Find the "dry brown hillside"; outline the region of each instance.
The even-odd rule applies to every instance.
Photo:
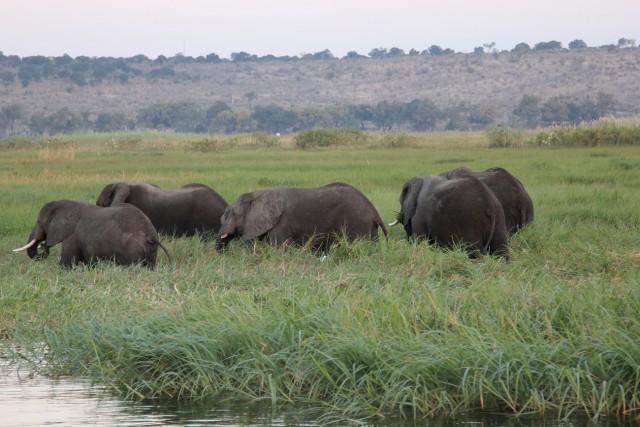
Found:
[[[48,79],[32,82],[24,88],[18,79],[9,84],[0,85],[0,105],[20,104],[28,115],[37,112],[49,114],[65,106],[78,113],[122,112],[133,118],[137,110],[158,102],[192,101],[205,108],[217,101],[223,101],[237,109],[249,109],[253,106],[272,104],[288,108],[327,107],[348,104],[374,104],[382,100],[405,102],[426,97],[442,108],[462,102],[483,105],[495,105],[499,114],[506,119],[524,95],[536,95],[544,100],[554,96],[585,97],[601,92],[614,95],[616,116],[634,116],[640,114],[640,48],[589,48],[561,51],[531,51],[524,53],[509,52],[476,54],[463,53],[435,56],[406,56],[397,58],[375,59],[370,58],[284,61],[226,62],[211,64],[177,64],[172,67],[180,78],[168,79],[131,78],[126,84],[112,80],[79,86],[67,80]],[[139,64],[142,71],[153,65]]]

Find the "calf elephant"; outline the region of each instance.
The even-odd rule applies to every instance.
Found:
[[[46,203],[39,212],[35,226],[30,235],[28,244],[14,251],[26,250],[30,258],[37,259],[48,256],[50,247],[62,242],[60,265],[68,268],[81,263],[89,264],[99,260],[112,260],[121,265],[140,264],[150,268],[155,266],[158,246],[162,248],[170,260],[169,254],[159,241],[157,232],[147,217],[137,207],[127,204],[106,208],[100,207],[81,201],[59,200]],[[38,253],[38,246],[43,241],[45,249],[43,254]]]
[[[415,177],[404,184],[400,198],[401,210],[398,216],[398,222],[402,222],[408,238],[426,238],[429,242],[448,247],[463,245],[471,256],[487,253],[497,254],[508,258],[508,240],[503,210],[498,200],[488,187],[475,177],[468,175],[449,180],[438,174],[429,176]]]
[[[469,169],[465,167],[460,167],[440,174],[448,179],[458,178],[467,175],[471,175],[477,178],[485,184],[495,195],[501,204],[503,209],[507,231],[509,235],[511,235],[527,224],[533,222],[534,218],[533,202],[529,195],[520,181],[505,169],[497,167],[488,169],[482,172],[473,172]]]
[[[214,236],[220,228],[220,219],[228,204],[216,191],[203,184],[189,184],[175,190],[163,189],[147,183],[133,184],[119,182],[109,184],[103,189],[96,202],[98,206],[111,206],[125,202],[137,207],[147,215],[160,234],[168,235],[191,236],[198,234],[206,236]]]
[[[319,188],[299,188],[279,187],[243,194],[233,203],[227,207],[222,217],[222,223],[216,245],[218,249],[224,248],[230,240],[237,238],[247,240],[264,238],[275,244],[303,244],[312,239],[311,245],[314,250],[327,250],[336,238],[344,234],[349,241],[359,238],[378,239],[378,227],[387,235],[386,229],[377,211],[370,201],[357,189],[345,183],[333,183]]]

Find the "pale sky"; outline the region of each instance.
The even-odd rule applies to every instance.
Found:
[[[537,42],[558,41],[565,47],[575,39],[583,40],[591,47],[617,43],[622,37],[640,42],[640,0],[529,0],[207,0],[3,0],[0,9],[0,50],[6,55],[30,56],[35,55],[56,56],[129,57],[142,54],[154,60],[158,55],[171,56],[180,53],[195,57],[212,53],[228,59],[233,52],[245,52],[261,56],[269,54],[295,56],[329,50],[338,58],[353,50],[365,56],[374,48],[402,48],[407,54],[412,47],[422,52],[433,44],[459,52],[472,52],[475,47],[494,42],[497,50],[510,50],[523,41],[533,47]]]

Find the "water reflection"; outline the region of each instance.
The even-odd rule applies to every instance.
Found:
[[[22,427],[33,426],[187,426],[242,426],[281,427],[316,426],[329,423],[336,426],[400,427],[413,426],[444,427],[594,427],[625,427],[634,425],[630,419],[623,422],[616,420],[601,420],[596,423],[577,419],[568,421],[554,420],[526,419],[485,414],[411,422],[395,419],[373,420],[346,420],[318,410],[308,409],[287,409],[274,416],[269,405],[226,403],[212,407],[212,402],[180,405],[173,404],[165,405],[123,401],[109,393],[105,387],[93,384],[89,380],[73,378],[51,379],[31,374],[28,370],[7,366],[0,361],[0,426]]]

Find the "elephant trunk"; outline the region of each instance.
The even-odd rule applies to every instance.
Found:
[[[218,236],[215,241],[215,247],[216,251],[221,251],[225,249],[227,245],[227,241],[222,238],[227,236],[225,235],[221,236]]]
[[[29,237],[30,244],[26,247],[28,256],[32,259],[37,260],[43,259],[48,257],[49,253],[49,248],[45,244],[43,247],[44,249],[42,253],[38,253],[38,245],[47,238],[43,230],[40,226],[36,226],[36,227]]]
[[[216,251],[223,251],[227,246],[230,240],[232,240],[234,236],[230,235],[227,233],[222,233],[217,235],[217,237],[215,241],[215,245]]]

